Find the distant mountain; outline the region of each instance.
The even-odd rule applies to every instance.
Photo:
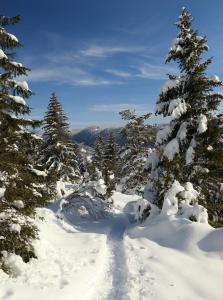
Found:
[[[110,132],[112,132],[116,141],[119,145],[122,145],[125,141],[120,132],[121,132],[122,127],[116,128],[112,128],[100,129],[100,127],[94,126],[83,129],[77,132],[73,131],[74,133],[72,136],[72,140],[78,143],[81,143],[87,146],[92,147],[94,146],[96,140],[99,135],[103,138],[106,138]],[[154,137],[157,129],[155,125],[151,130],[151,136]],[[150,143],[153,144],[153,143],[154,142]]]

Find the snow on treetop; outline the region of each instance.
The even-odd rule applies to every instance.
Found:
[[[184,40],[183,39],[178,37],[176,38],[172,41],[172,44],[169,50],[170,51],[183,52],[183,50],[181,46],[178,44],[180,43]]]
[[[7,55],[2,51],[4,50],[0,49],[0,59],[7,58]]]

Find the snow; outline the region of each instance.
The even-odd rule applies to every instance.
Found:
[[[145,201],[136,195],[125,195],[117,192],[112,196],[114,203],[114,208],[108,217],[96,221],[77,218],[73,217],[68,220],[58,215],[60,201],[54,203],[48,208],[38,209],[35,222],[39,229],[39,239],[33,242],[38,259],[32,259],[27,265],[16,254],[3,253],[4,263],[11,270],[12,278],[0,270],[0,300],[50,300],[71,300],[75,299],[82,300],[163,300],[186,300],[190,299],[203,300],[222,300],[223,252],[223,229],[215,229],[205,223],[192,222],[181,215],[154,214],[142,224],[134,223],[135,209],[139,203],[147,205]],[[190,194],[184,194],[191,200],[196,198],[196,194],[191,185],[187,184],[183,189]],[[176,182],[169,192],[168,198],[175,197],[182,187]]]
[[[10,231],[14,231],[18,233],[19,234],[21,230],[21,226],[18,224],[12,223],[10,226]]]
[[[18,86],[23,89],[29,91],[29,87],[27,81],[16,81],[15,84],[16,82],[16,86]]]
[[[179,153],[179,143],[177,138],[175,138],[171,140],[166,146],[164,150],[163,155],[167,157],[169,161],[172,161],[175,155]]]
[[[95,182],[95,188],[98,193],[104,195],[106,194],[107,187],[106,186],[103,179],[99,179],[99,180]]]
[[[46,177],[47,175],[48,174],[44,171],[39,170],[34,168],[31,168],[31,171],[38,176],[41,176]]]
[[[223,229],[214,229],[207,224],[194,223],[188,220],[179,218],[175,216],[160,216],[154,218],[139,226],[135,227],[131,227],[127,230],[125,238],[125,247],[128,258],[128,267],[131,273],[130,280],[132,287],[131,295],[130,299],[171,300],[175,300],[179,299],[184,300],[192,299],[201,300],[222,300],[222,289],[223,263]]]
[[[25,99],[20,96],[16,96],[10,95],[10,99],[11,99],[17,103],[19,104],[26,105],[26,101],[24,100]]]
[[[7,34],[10,38],[12,40],[17,43],[18,43],[18,40],[16,36],[10,33],[7,33]]]
[[[5,188],[0,188],[0,198],[4,197],[4,194],[6,190]]]
[[[7,55],[2,51],[4,50],[0,49],[0,59],[7,58]]]
[[[186,139],[187,133],[187,128],[188,124],[187,122],[183,122],[180,127],[177,133],[177,138],[182,142]]]
[[[193,163],[195,150],[194,149],[196,146],[196,141],[193,137],[190,143],[190,145],[186,152],[186,163],[187,165]]]
[[[214,148],[210,145],[208,145],[207,149],[208,151],[212,151],[213,149]]]
[[[176,180],[175,180],[170,188],[165,195],[162,209],[161,213],[164,215],[172,215],[177,214],[178,210],[178,201],[177,194],[183,191],[184,191],[184,187]]]
[[[217,75],[213,75],[215,76],[210,77],[211,80],[216,83],[220,83],[221,81]]]
[[[165,93],[170,89],[172,89],[178,87],[180,85],[181,81],[180,82],[180,77],[178,77],[174,79],[170,79],[165,82],[161,87],[160,90],[160,94]]]
[[[169,113],[172,119],[173,120],[177,119],[183,114],[187,111],[187,107],[185,102],[184,99],[178,98],[171,101],[168,109],[168,113]]]
[[[22,200],[17,200],[13,201],[13,206],[19,209],[22,208],[24,208],[24,204]]]
[[[157,132],[156,141],[156,145],[162,144],[165,140],[166,141],[171,134],[172,130],[170,126],[171,125],[167,125],[163,127]]]
[[[16,67],[23,67],[23,65],[22,64],[15,61],[10,61],[10,63]]]
[[[197,130],[199,134],[201,134],[205,132],[206,132],[207,128],[207,117],[205,115],[201,114],[198,119],[198,128]]]

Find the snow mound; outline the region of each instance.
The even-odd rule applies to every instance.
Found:
[[[182,217],[178,216],[167,216],[159,215],[152,218],[149,218],[146,222],[139,226],[129,230],[128,234],[132,238],[146,238],[158,244],[163,247],[171,248],[182,251],[188,254],[199,255],[200,250],[204,251],[213,252],[217,251],[219,257],[223,257],[223,229],[216,229],[212,228],[209,224],[205,224],[194,222]]]
[[[60,214],[68,220],[72,222],[72,220],[79,218],[82,218],[90,220],[97,220],[103,218],[104,218],[108,215],[109,211],[109,207],[107,203],[101,199],[97,197],[92,198],[90,195],[82,196],[81,197],[77,194],[72,194],[67,197],[67,198],[62,200],[61,205],[61,209]]]

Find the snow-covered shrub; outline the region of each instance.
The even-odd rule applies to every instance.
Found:
[[[175,180],[169,190],[166,192],[161,213],[164,215],[180,215],[185,218],[189,219],[189,220],[201,223],[208,223],[208,217],[207,210],[203,206],[198,204],[198,200],[199,192],[193,188],[192,183],[188,182],[182,185],[176,180]]]
[[[183,200],[180,201],[179,206],[179,214],[180,214],[184,217],[196,222],[203,223],[207,223],[208,221],[208,216],[207,209],[203,207],[204,206],[198,204],[198,200],[197,199],[199,195],[198,191],[194,189],[192,183],[188,182],[184,185],[184,189],[180,194],[180,196]]]
[[[76,217],[87,218],[95,220],[102,218],[106,216],[110,208],[109,204],[106,200],[105,197],[107,189],[103,179],[99,176],[98,180],[91,181],[85,182],[80,186],[78,190],[67,196],[66,198],[62,199],[61,206],[61,213],[67,216],[72,217]],[[100,173],[98,170],[98,176]]]
[[[77,194],[71,194],[63,203],[61,213],[69,220],[72,222],[72,219],[77,218],[81,218],[95,220],[101,219],[106,217],[109,211],[109,207],[107,203],[100,198],[97,197],[93,197],[89,194],[84,195],[80,196]]]
[[[183,186],[176,180],[175,180],[170,188],[166,193],[164,197],[164,199],[161,213],[165,215],[170,215],[177,214],[178,210],[178,199],[177,195],[184,190]]]
[[[159,212],[158,206],[154,205],[147,200],[142,198],[139,198],[135,204],[135,217],[136,221],[140,222],[141,223],[145,221],[148,217],[152,217],[155,214]]]

